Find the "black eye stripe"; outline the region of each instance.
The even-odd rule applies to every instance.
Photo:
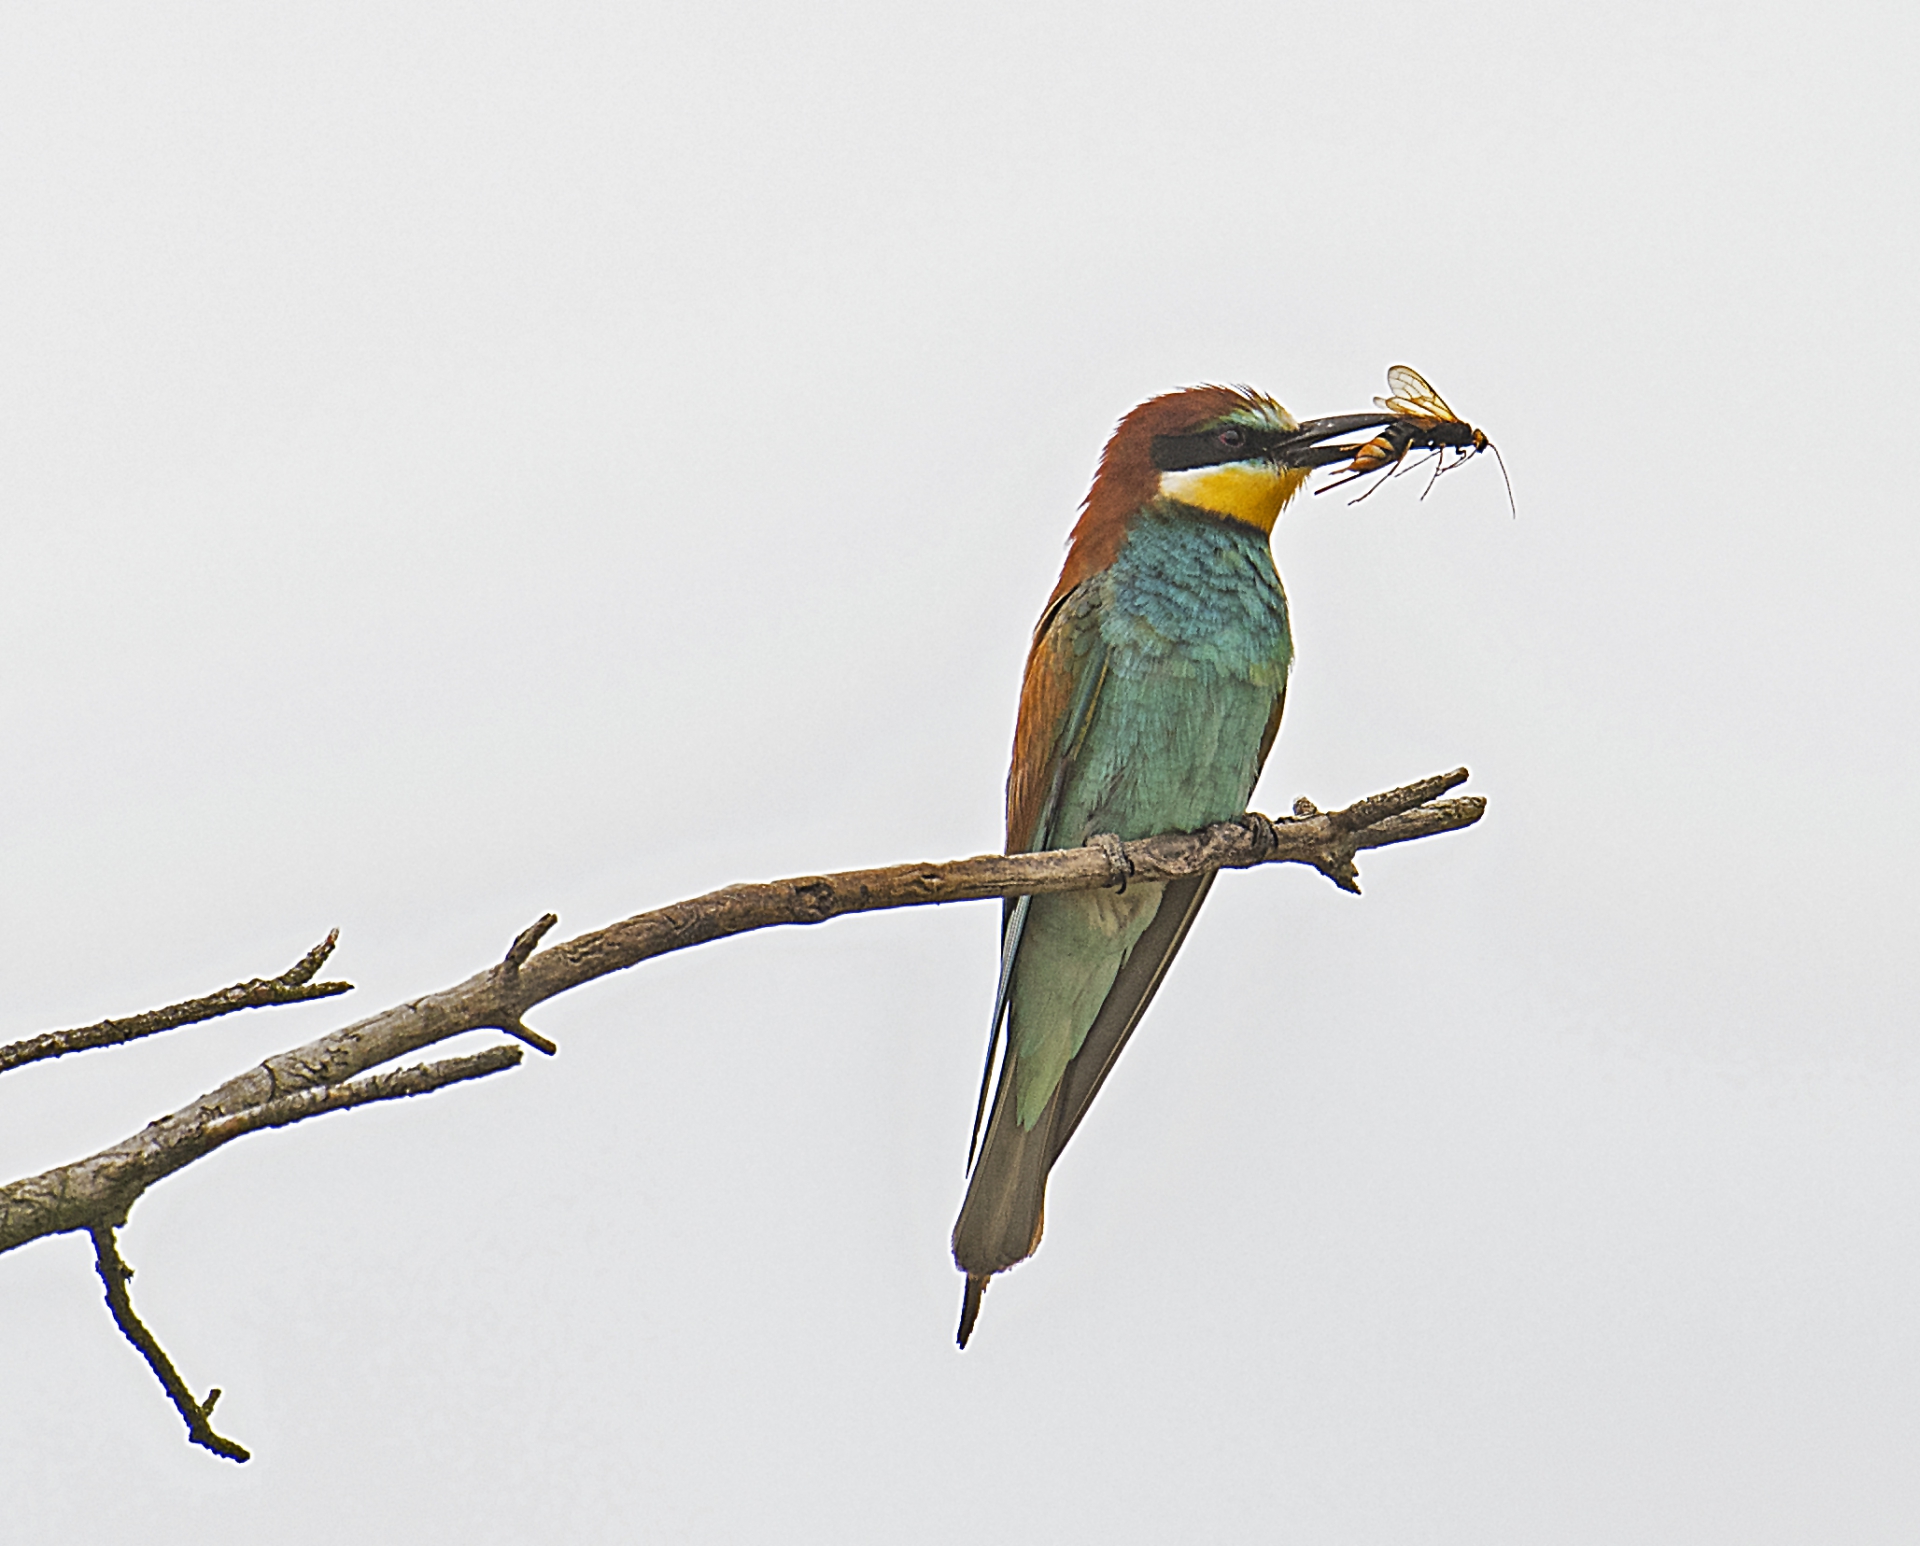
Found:
[[[1151,445],[1151,456],[1154,466],[1161,471],[1177,471],[1257,459],[1279,442],[1288,438],[1288,432],[1237,425],[1221,425],[1188,434],[1155,436]],[[1236,431],[1242,439],[1238,446],[1221,445],[1222,432]]]

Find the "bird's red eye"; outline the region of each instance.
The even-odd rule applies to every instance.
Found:
[[[1230,427],[1219,431],[1216,436],[1218,444],[1227,449],[1238,449],[1244,445],[1246,436],[1242,430]]]

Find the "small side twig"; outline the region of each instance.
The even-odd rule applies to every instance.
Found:
[[[409,1066],[350,1081],[296,1091],[206,1123],[195,1144],[195,1158],[242,1135],[376,1102],[408,1098],[510,1069],[522,1062],[523,1055],[517,1047],[500,1045],[465,1056]]]
[[[512,996],[517,987],[521,969],[534,953],[542,939],[558,922],[557,914],[548,912],[517,935],[504,959],[495,970],[495,981],[505,996]],[[497,1027],[548,1056],[557,1055],[558,1048],[556,1042],[526,1027],[519,1013],[504,1017]]]
[[[1383,793],[1364,798],[1330,815],[1330,819],[1337,830],[1344,832],[1358,832],[1429,803],[1468,780],[1468,769],[1458,768],[1449,772],[1428,777]]]
[[[96,1270],[104,1286],[107,1303],[117,1326],[143,1357],[186,1423],[189,1440],[227,1459],[243,1463],[251,1458],[249,1450],[214,1431],[209,1418],[222,1390],[212,1387],[204,1402],[197,1400],[157,1339],[135,1313],[127,1286],[134,1273],[120,1254],[112,1226],[96,1224],[90,1231],[96,1254]]]
[[[524,1056],[518,1047],[496,1046],[472,1055],[408,1067],[341,1084],[303,1090],[206,1123],[191,1150],[194,1159],[244,1134],[362,1105],[422,1094],[514,1067]],[[119,1253],[112,1223],[93,1223],[88,1231],[95,1247],[96,1264],[115,1323],[148,1364],[187,1425],[189,1440],[238,1463],[250,1459],[249,1450],[214,1431],[209,1419],[222,1390],[213,1387],[204,1401],[197,1400],[157,1339],[134,1311],[127,1286],[134,1273]]]
[[[255,1007],[265,1007],[331,997],[350,991],[354,985],[344,981],[312,982],[338,943],[337,928],[285,972],[274,978],[247,980],[208,995],[126,1018],[105,1020],[86,1027],[50,1032],[0,1046],[0,1074],[26,1064],[79,1051],[129,1042],[172,1029]]]
[[[1360,895],[1355,855],[1359,849],[1388,845],[1452,829],[1478,819],[1485,802],[1474,797],[1463,801],[1433,802],[1468,779],[1468,769],[1460,768],[1365,798],[1337,811],[1323,813],[1305,796],[1295,802],[1296,821],[1325,820],[1330,838],[1320,853],[1307,861],[1341,889]]]

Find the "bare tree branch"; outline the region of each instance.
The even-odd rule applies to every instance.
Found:
[[[196,1142],[182,1142],[177,1149],[175,1169],[246,1133],[289,1124],[334,1111],[422,1094],[514,1067],[524,1056],[518,1047],[497,1046],[469,1056],[400,1069],[343,1084],[305,1090],[205,1124]],[[219,1455],[243,1463],[250,1458],[249,1450],[213,1431],[209,1418],[222,1390],[213,1387],[204,1402],[197,1401],[160,1344],[133,1309],[127,1285],[134,1273],[119,1254],[112,1223],[96,1223],[89,1228],[96,1252],[96,1268],[117,1326],[144,1358],[187,1425],[189,1439]]]
[[[389,1101],[423,1094],[513,1068],[523,1060],[520,1048],[501,1045],[460,1057],[415,1065],[343,1083],[302,1090],[208,1123],[202,1129],[197,1152],[189,1155],[192,1160],[246,1134],[376,1102]]]
[[[1459,829],[1480,819],[1486,803],[1478,797],[1439,799],[1469,776],[1460,768],[1325,814],[1303,802],[1296,817],[1274,820],[1255,814],[1189,834],[1176,832],[1126,843],[1103,841],[1076,849],[896,866],[733,886],[644,913],[541,951],[536,947],[553,922],[545,917],[519,935],[501,962],[450,988],[399,1005],[269,1059],[123,1141],[88,1158],[0,1187],[0,1253],[46,1235],[117,1223],[146,1188],[238,1134],[359,1102],[349,1081],[371,1068],[469,1030],[497,1027],[550,1051],[553,1044],[527,1030],[522,1018],[533,1006],[588,981],[676,950],[773,925],[811,923],[863,911],[1171,880],[1211,870],[1284,862],[1309,864],[1349,891],[1358,891],[1353,862],[1356,852]]]
[[[0,1074],[29,1063],[94,1048],[124,1043],[245,1009],[271,1006],[329,997],[350,991],[353,985],[345,981],[312,982],[339,940],[337,928],[287,971],[272,979],[250,979],[209,995],[122,1019],[109,1019],[86,1027],[52,1032],[0,1046]]]
[[[101,1224],[90,1229],[96,1255],[96,1270],[104,1286],[108,1305],[119,1329],[142,1355],[186,1423],[189,1439],[218,1455],[242,1463],[250,1459],[250,1452],[234,1441],[218,1434],[211,1428],[210,1415],[222,1392],[218,1387],[212,1388],[204,1402],[197,1401],[162,1347],[134,1311],[127,1286],[134,1273],[120,1255],[112,1228]]]
[[[470,1029],[498,1028],[550,1055],[557,1046],[523,1024],[527,1009],[575,986],[674,950],[778,924],[819,922],[848,913],[975,899],[1167,881],[1214,869],[1282,862],[1306,863],[1357,894],[1356,852],[1462,828],[1480,819],[1486,804],[1480,798],[1440,799],[1469,776],[1460,768],[1325,814],[1302,798],[1293,817],[1277,821],[1256,813],[1191,834],[1172,833],[1128,843],[1102,833],[1078,849],[891,867],[736,886],[645,913],[540,952],[539,943],[558,921],[549,913],[518,934],[501,962],[449,989],[398,1006],[270,1059],[106,1151],[0,1188],[0,1253],[47,1234],[86,1230],[115,1323],[148,1363],[186,1424],[189,1440],[238,1463],[251,1458],[243,1446],[214,1432],[210,1420],[220,1389],[199,1402],[130,1301],[131,1275],[113,1234],[145,1189],[237,1137],[355,1106],[413,1096],[516,1067],[524,1055],[512,1045],[358,1078],[368,1069]],[[311,981],[338,941],[336,931],[286,973],[147,1014],[0,1046],[0,1070],[87,1047],[112,1045],[244,1008],[329,996],[351,985]]]

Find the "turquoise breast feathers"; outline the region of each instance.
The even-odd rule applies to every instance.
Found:
[[[1068,597],[1054,626],[1071,628],[1076,655],[1104,654],[1104,676],[1055,819],[1036,847],[1073,846],[1100,831],[1130,840],[1167,830],[1193,829],[1241,814],[1257,777],[1260,748],[1293,658],[1286,602],[1264,532],[1162,502],[1140,512],[1113,564]]]

